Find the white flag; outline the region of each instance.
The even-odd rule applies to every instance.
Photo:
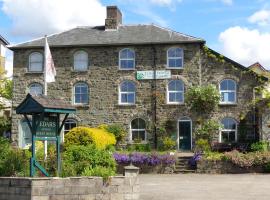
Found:
[[[45,37],[45,66],[44,64],[45,68],[45,81],[46,83],[55,82],[56,71],[54,65],[54,64],[51,53],[47,40],[47,37]]]

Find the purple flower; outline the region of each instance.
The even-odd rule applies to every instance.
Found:
[[[156,166],[161,164],[161,158],[159,154],[155,153],[151,153],[148,157],[148,163],[146,163],[150,166]]]
[[[163,154],[165,155],[161,155],[162,164],[166,166],[168,166],[173,165],[176,161],[175,157],[171,155],[167,154]]]
[[[130,163],[130,159],[129,155],[125,154],[118,153],[114,153],[113,155],[115,160],[117,163],[118,164],[124,165],[128,165]]]
[[[135,152],[131,154],[130,157],[131,163],[135,165],[142,165],[147,163],[147,158],[149,157],[145,154],[140,153],[136,152]]]

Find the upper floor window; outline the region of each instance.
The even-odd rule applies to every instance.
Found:
[[[77,71],[86,71],[88,68],[88,54],[84,51],[77,51],[76,53],[75,51],[74,58],[74,70]]]
[[[43,70],[43,55],[39,52],[34,52],[29,55],[29,64],[28,71],[31,72],[42,72]]]
[[[42,95],[43,93],[43,86],[41,84],[37,83],[32,83],[29,87],[29,92],[30,94],[35,96],[36,95]]]
[[[125,81],[120,84],[119,101],[119,103],[122,104],[135,104],[135,100],[136,96],[135,98],[136,87],[134,82],[130,81]]]
[[[135,52],[133,50],[129,49],[124,49],[119,52],[119,68],[122,69],[126,70],[130,69],[134,69],[135,67]]]
[[[169,49],[168,48],[167,55],[167,67],[170,68],[174,68],[178,69],[179,68],[183,68],[183,50],[182,48],[174,47]]]
[[[146,140],[146,124],[144,120],[140,118],[135,118],[137,119],[133,119],[131,123],[131,138],[133,141],[136,140],[144,140],[142,141]]]
[[[236,82],[234,80],[228,79],[224,79],[222,82],[221,80],[220,87],[221,103],[227,104],[231,104],[236,103]]]
[[[73,119],[68,119],[65,121],[64,128],[64,134],[65,134],[71,130],[72,128],[77,127],[77,121]]]
[[[85,83],[81,82],[74,84],[74,104],[88,104],[89,97],[88,90],[89,92],[88,88],[88,85]]]
[[[223,126],[223,127],[220,133],[220,142],[233,142],[237,141],[237,122],[232,118],[225,118],[223,119],[222,119],[221,123]]]
[[[171,104],[177,103],[179,104],[184,102],[184,83],[180,80],[173,80],[169,82],[167,88],[167,103],[173,103]]]

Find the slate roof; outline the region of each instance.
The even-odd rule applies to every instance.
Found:
[[[203,39],[176,32],[171,30],[167,29],[151,24],[152,25],[119,25],[118,29],[114,30],[105,30],[105,26],[87,27],[79,27],[60,33],[51,35],[47,37],[49,45],[52,47],[77,46],[93,46],[116,45],[143,44],[162,43],[206,43]],[[9,46],[10,49],[31,48],[40,47],[44,47],[44,38],[41,38],[22,43]]]
[[[0,35],[0,41],[2,41],[2,43],[6,44],[4,45],[9,45],[9,42],[4,38]]]
[[[63,100],[49,97],[42,95],[36,96],[29,94],[28,94],[24,100],[17,106],[16,111],[17,114],[33,113],[50,112],[60,113],[64,113],[68,112],[69,113],[74,112],[76,111],[75,107]]]

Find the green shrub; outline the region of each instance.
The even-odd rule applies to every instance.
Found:
[[[269,142],[267,141],[258,141],[260,142],[253,143],[251,146],[251,151],[255,151],[264,152],[269,150]]]
[[[81,146],[83,145],[72,145],[67,147],[65,152],[63,154],[63,172],[62,176],[78,176],[82,175],[85,169],[88,168],[102,167],[107,168],[113,171],[115,171],[116,165],[115,161],[112,155],[109,151],[98,149],[93,145]]]
[[[93,144],[99,149],[104,149],[108,146],[111,145],[115,145],[116,141],[114,135],[110,133],[103,128],[98,128],[80,127],[76,127],[71,130],[65,135],[65,146],[76,145],[82,145],[87,146],[85,145]]]
[[[140,152],[149,152],[151,151],[151,147],[149,143],[145,144],[137,143],[133,143],[135,144],[129,144],[127,148],[127,150],[131,152],[135,151]]]
[[[11,148],[8,140],[0,136],[0,175],[4,173],[3,172],[4,164],[9,155],[12,150]]]
[[[215,86],[213,85],[209,85],[205,86],[194,86],[190,88],[189,89],[186,93],[185,96],[185,101],[190,108],[195,111],[199,113],[208,113],[212,111],[217,107],[220,100],[220,96],[219,92]]]
[[[224,160],[225,158],[224,154],[223,153],[215,152],[211,152],[210,151],[206,152],[203,156],[203,158],[207,160],[212,161]]]
[[[160,149],[164,151],[173,150],[175,150],[176,142],[177,141],[175,141],[169,137],[168,138],[167,136],[163,138],[160,145]]]
[[[85,168],[83,172],[82,171],[82,176],[99,176],[105,178],[103,179],[107,179],[111,176],[115,175],[115,170],[110,169],[112,168],[107,168],[100,166],[98,166],[93,168],[89,167]]]
[[[211,150],[211,148],[208,140],[204,139],[198,139],[197,141],[196,139],[195,146],[195,152],[210,152]]]
[[[108,132],[113,134],[115,137],[117,145],[118,144],[122,142],[123,142],[126,137],[127,133],[123,126],[122,126],[119,124],[110,124],[112,125],[104,126],[104,125],[100,127],[104,127]]]
[[[196,139],[203,139],[208,140],[208,142],[212,141],[213,137],[217,134],[221,126],[217,121],[213,120],[205,120],[207,121],[203,121],[195,130]]]

